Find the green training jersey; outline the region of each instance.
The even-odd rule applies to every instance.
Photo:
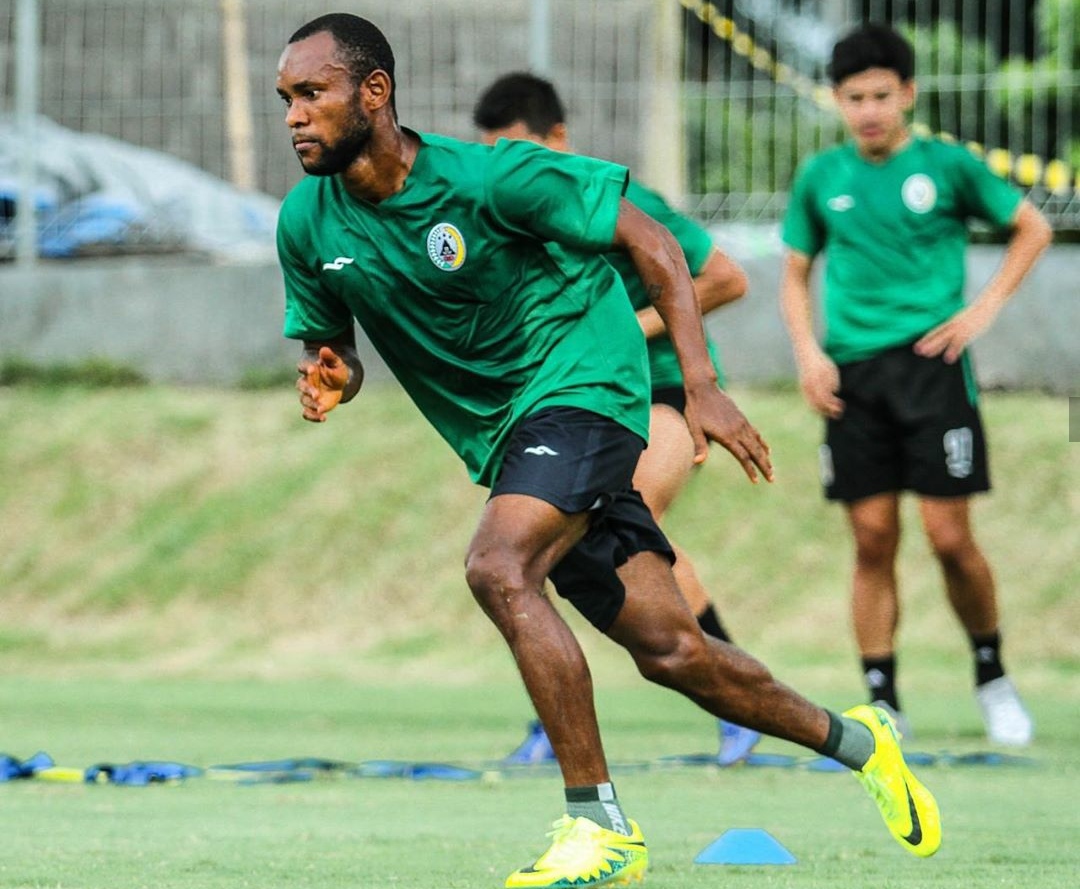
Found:
[[[349,196],[336,176],[304,178],[286,197],[278,220],[278,251],[286,286],[285,337],[316,341],[346,333],[355,319],[419,409],[464,461],[474,481],[490,487],[497,476],[507,438],[520,419],[544,407],[570,405],[606,416],[648,439],[648,374],[644,339],[619,277],[601,255],[612,245],[620,200],[627,182],[626,168],[591,158],[565,156],[525,141],[501,140],[494,148],[429,134],[417,134],[422,142],[402,190],[376,204]]]
[[[882,163],[867,162],[850,142],[809,158],[796,175],[783,228],[783,242],[809,257],[826,252],[824,288],[825,350],[838,364],[860,360],[914,340],[962,309],[968,219],[979,218],[996,227],[1005,227],[1013,218],[1023,196],[963,146],[932,138],[913,137],[906,146]]]
[[[628,200],[649,216],[666,227],[674,236],[684,252],[691,275],[696,277],[704,267],[714,248],[712,239],[708,232],[691,220],[672,209],[660,194],[631,180],[625,195]],[[647,340],[652,389],[683,386],[683,378],[674,345],[665,333]],[[637,270],[627,254],[618,251],[608,254],[607,258],[621,276],[635,310],[649,307],[651,303]],[[712,339],[706,336],[706,343],[721,386],[725,382],[718,349]]]

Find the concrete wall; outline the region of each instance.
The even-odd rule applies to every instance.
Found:
[[[102,357],[137,369],[153,381],[191,385],[232,385],[248,373],[292,367],[299,352],[298,345],[280,337],[284,293],[276,265],[216,265],[185,257],[140,257],[44,263],[29,271],[9,265],[0,268],[0,360],[17,356],[36,362],[71,363],[90,357]],[[1013,388],[1037,388],[1065,394],[1080,394],[1080,284],[1080,244],[1054,246],[1001,315],[995,327],[975,344],[976,368],[983,385]],[[769,382],[794,377],[794,365],[778,311],[779,255],[767,241],[754,246],[722,245],[741,261],[751,280],[750,294],[741,302],[711,314],[707,323],[719,344],[731,382]],[[980,245],[971,249],[969,277],[974,288],[991,274],[1001,256],[1001,248]],[[387,377],[385,369],[366,344],[361,344],[369,380]]]
[[[1016,389],[1032,388],[1063,394],[1080,394],[1080,244],[1053,245],[1000,314],[994,326],[972,346],[976,373],[982,386]],[[744,266],[750,280],[750,290],[744,300],[710,314],[706,324],[720,346],[725,367],[732,381],[766,381],[792,379],[795,375],[794,363],[778,305],[780,254],[772,249],[740,250],[734,245],[721,245]],[[990,245],[974,245],[968,250],[968,296],[973,296],[997,269],[1004,248]]]

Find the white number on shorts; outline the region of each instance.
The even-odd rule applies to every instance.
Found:
[[[943,438],[943,442],[946,459],[946,465],[949,475],[955,478],[966,478],[971,474],[973,467],[973,434],[970,427],[961,427],[946,431]]]

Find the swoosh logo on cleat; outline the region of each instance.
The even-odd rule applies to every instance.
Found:
[[[922,829],[916,806],[910,790],[905,779],[904,785],[909,807],[909,812],[912,824],[912,829],[910,833],[902,838],[912,846],[918,846],[922,840]]]

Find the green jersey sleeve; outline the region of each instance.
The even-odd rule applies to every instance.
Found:
[[[308,223],[294,211],[292,202],[286,197],[279,214],[277,230],[277,251],[283,275],[286,299],[284,327],[283,333],[286,338],[315,340],[336,337],[351,328],[353,322],[350,309],[340,300],[325,291],[316,272],[317,253],[311,244],[305,252],[302,245]]]
[[[782,240],[789,247],[808,256],[816,256],[825,246],[825,228],[815,205],[813,190],[815,158],[812,158],[802,164],[796,173],[782,227]]]
[[[627,199],[653,219],[660,223],[671,232],[684,252],[691,275],[695,277],[700,274],[714,249],[713,240],[709,233],[695,222],[672,208],[660,194],[632,180],[626,192]]]
[[[554,151],[527,141],[503,139],[496,143],[487,173],[487,188],[490,210],[506,227],[568,247],[593,252],[609,249],[613,243],[620,200],[627,186],[628,170],[624,167],[597,159]]]
[[[954,164],[954,174],[959,184],[958,193],[961,205],[969,218],[978,218],[998,228],[1007,227],[1012,221],[1023,198],[1022,194],[1007,181],[991,171],[984,161],[962,146],[949,146],[953,148]]]

